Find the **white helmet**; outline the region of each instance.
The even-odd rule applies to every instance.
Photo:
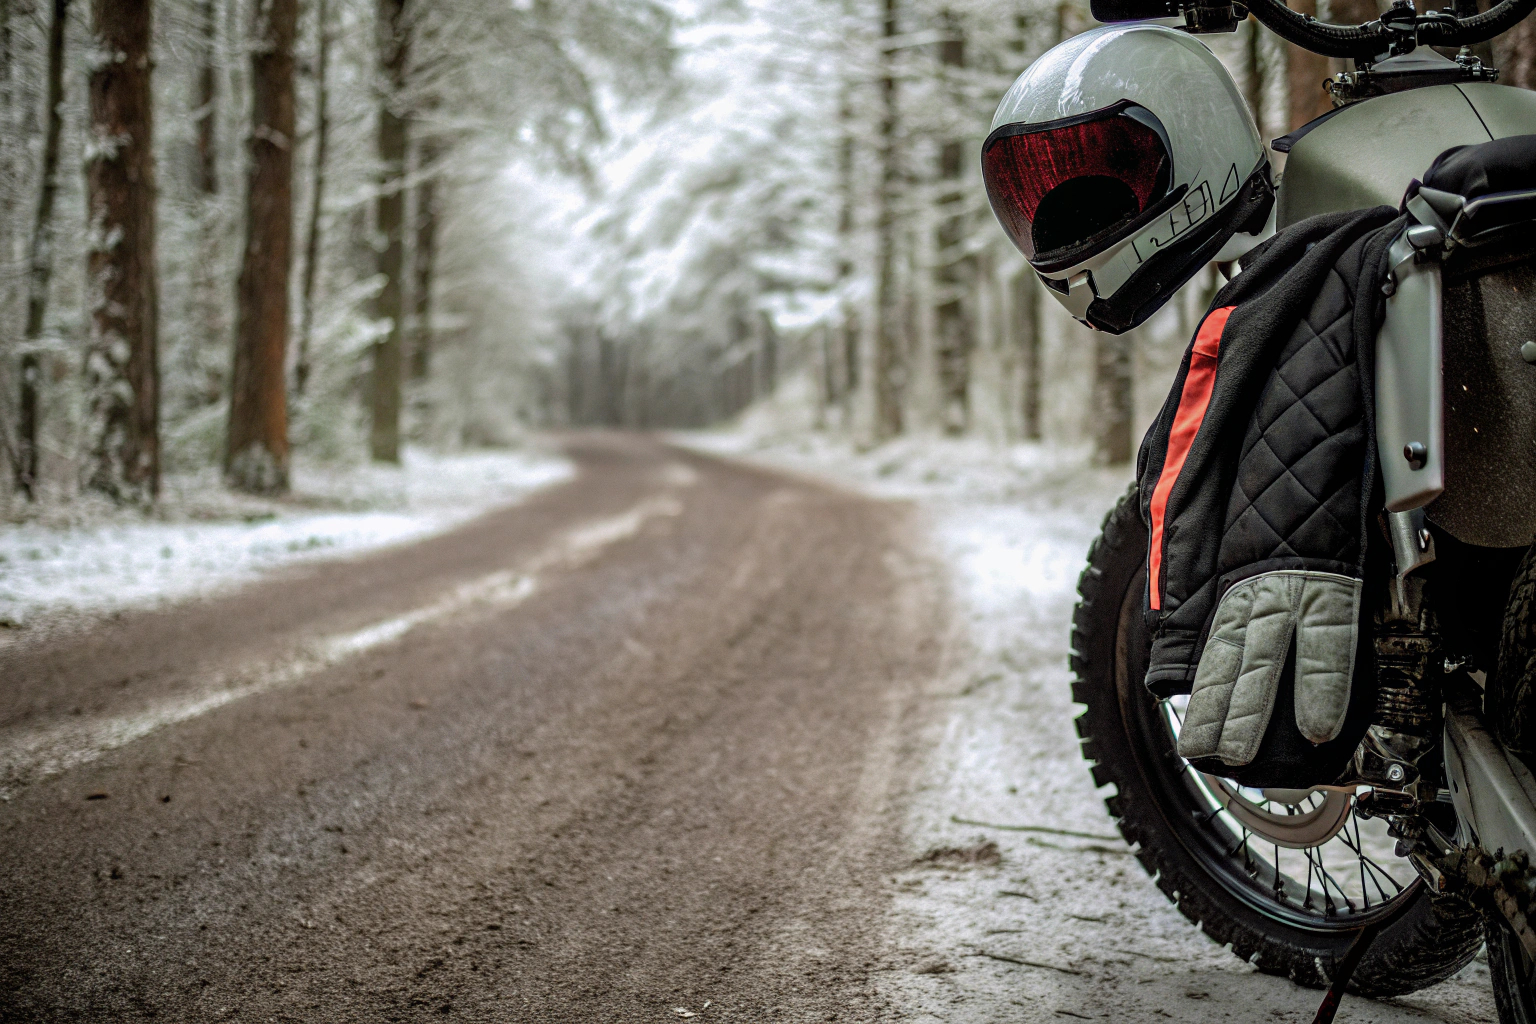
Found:
[[[1143,322],[1208,261],[1236,256],[1225,243],[1241,232],[1250,246],[1263,233],[1274,201],[1269,162],[1243,98],[1228,72],[1204,44],[1181,32],[1154,24],[1102,25],[1048,50],[1021,75],[1001,101],[982,151],[983,175],[993,210],[1007,234],[1050,289],[1074,317],[1094,328],[1119,334]]]

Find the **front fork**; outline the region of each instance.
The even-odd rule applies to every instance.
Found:
[[[1376,697],[1371,722],[1347,770],[1346,784],[1371,786],[1358,800],[1362,814],[1381,816],[1406,813],[1423,802],[1437,800],[1443,782],[1437,756],[1442,722],[1439,697],[1446,673],[1461,666],[1444,658],[1432,612],[1424,600],[1424,580],[1417,572],[1435,559],[1434,543],[1422,509],[1385,514],[1387,528],[1392,544],[1394,570],[1386,601],[1375,615]]]
[[[1410,210],[1420,222],[1404,229],[1388,248],[1389,273],[1384,283],[1385,313],[1375,346],[1375,428],[1394,567],[1387,603],[1376,615],[1377,700],[1371,724],[1341,782],[1372,786],[1359,800],[1360,813],[1380,815],[1404,814],[1420,803],[1438,799],[1441,779],[1436,751],[1440,744],[1441,720],[1439,693],[1442,676],[1462,666],[1443,660],[1433,616],[1423,601],[1424,582],[1418,571],[1437,557],[1423,507],[1444,491],[1442,352],[1442,286],[1439,254],[1444,235],[1435,212],[1416,199]]]

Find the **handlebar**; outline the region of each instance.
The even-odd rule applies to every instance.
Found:
[[[1419,41],[1427,45],[1456,46],[1468,45],[1490,39],[1512,28],[1536,9],[1536,0],[1504,0],[1488,11],[1468,18],[1450,17],[1454,24],[1443,31],[1432,25],[1419,33]]]
[[[1411,7],[1395,6],[1376,21],[1353,27],[1328,24],[1290,10],[1281,0],[1248,0],[1245,5],[1253,16],[1277,35],[1310,51],[1329,57],[1369,59],[1391,49],[1405,52],[1415,45],[1461,46],[1490,39],[1512,27],[1536,9],[1536,0],[1503,0],[1489,11],[1463,19],[1448,11],[1435,11],[1416,15]]]
[[[1331,57],[1370,57],[1387,49],[1390,44],[1378,21],[1355,27],[1330,24],[1292,11],[1278,0],[1249,0],[1248,9],[1254,18],[1282,38],[1315,53]],[[1502,0],[1509,4],[1517,0]]]
[[[1283,0],[1090,0],[1095,19],[1110,22],[1183,15],[1189,32],[1230,31],[1249,13],[1277,35],[1305,49],[1326,56],[1369,61],[1390,50],[1394,54],[1410,52],[1416,45],[1463,46],[1489,39],[1506,31],[1536,10],[1536,0],[1503,0],[1484,13],[1461,18],[1451,10],[1416,12],[1409,0],[1399,0],[1377,20],[1358,26],[1332,25],[1288,9]]]

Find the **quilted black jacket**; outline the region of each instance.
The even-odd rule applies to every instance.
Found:
[[[1169,399],[1142,444],[1137,467],[1143,515],[1152,537],[1146,612],[1154,638],[1147,684],[1159,696],[1190,692],[1218,603],[1235,584],[1265,574],[1361,578],[1377,480],[1370,362],[1384,310],[1380,287],[1386,271],[1386,247],[1402,225],[1396,211],[1386,206],[1312,218],[1284,230],[1245,257],[1243,271],[1218,293],[1182,363]]]

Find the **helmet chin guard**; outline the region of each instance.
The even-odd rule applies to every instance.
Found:
[[[1075,318],[1099,330],[1119,334],[1145,321],[1238,233],[1261,234],[1275,198],[1268,159],[1239,90],[1217,58],[1198,40],[1156,24],[1108,25],[1082,34],[1046,52],[1017,80],[1000,105],[981,157],[990,204],[1005,232],[1055,296]]]

